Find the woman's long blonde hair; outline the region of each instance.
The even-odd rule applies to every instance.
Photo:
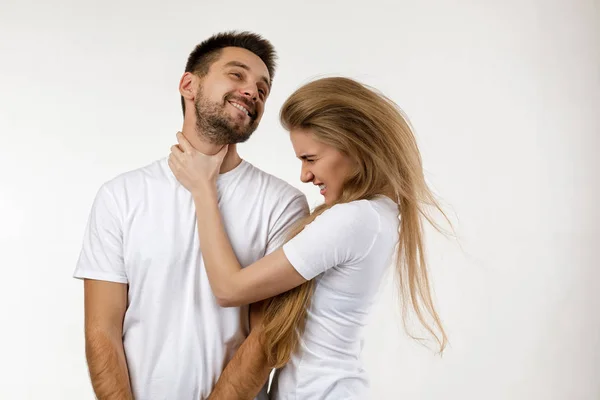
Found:
[[[421,158],[413,132],[408,121],[394,102],[370,88],[351,79],[338,77],[320,79],[307,84],[295,91],[285,102],[280,113],[281,124],[289,131],[298,128],[311,130],[317,140],[334,147],[351,158],[358,167],[344,185],[342,194],[335,204],[373,198],[377,195],[390,194],[396,199],[400,214],[398,251],[396,263],[403,315],[406,326],[407,304],[411,305],[415,314],[422,325],[437,341],[441,353],[446,346],[447,337],[432,300],[425,258],[422,217],[438,228],[425,211],[425,207],[433,206],[445,216],[427,185],[424,176]],[[285,365],[297,347],[304,329],[306,316],[315,283],[311,280],[298,287],[274,297],[266,304],[262,325],[262,338],[269,364],[276,369]],[[321,205],[297,224],[290,234],[288,240],[292,238],[332,205]]]

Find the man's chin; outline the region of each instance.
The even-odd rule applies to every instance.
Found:
[[[232,135],[229,135],[226,137],[217,138],[217,139],[213,141],[213,144],[218,145],[231,145],[246,142],[252,135],[252,133],[237,133],[237,132]]]
[[[242,137],[250,136],[256,129],[256,127],[254,123],[246,123],[242,124],[235,124],[231,127],[231,131],[236,135]]]

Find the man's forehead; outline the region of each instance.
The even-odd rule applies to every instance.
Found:
[[[221,66],[234,66],[234,63],[243,64],[252,72],[257,74],[264,75],[270,82],[270,75],[267,67],[260,57],[246,49],[237,47],[225,47],[222,51],[221,56],[218,61]]]

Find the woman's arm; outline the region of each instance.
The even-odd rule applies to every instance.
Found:
[[[223,146],[219,152],[211,156],[205,155],[194,149],[180,131],[177,135],[179,145],[172,146],[168,164],[178,181],[189,190],[193,197],[196,209],[200,246],[210,284],[214,294],[221,306],[236,306],[252,303],[272,297],[302,284],[305,280],[292,266],[281,249],[274,252],[246,268],[242,269],[234,253],[228,237],[224,229],[218,204],[216,183],[222,163],[228,151],[227,146]]]
[[[217,198],[217,190],[215,185],[207,185],[203,190],[192,192],[196,209],[198,231],[201,250],[210,284],[219,305],[226,307],[237,306],[251,303],[272,297],[300,285],[306,281],[296,270],[287,259],[281,248],[243,269],[236,257],[224,228]]]

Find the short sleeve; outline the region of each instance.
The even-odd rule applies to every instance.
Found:
[[[357,262],[365,258],[373,246],[380,230],[379,216],[366,200],[336,205],[319,216],[301,232],[295,237],[283,246],[284,253],[291,264],[305,279],[309,280],[331,268],[338,265]]]
[[[301,194],[294,197],[284,209],[275,222],[270,231],[268,242],[265,254],[266,255],[281,247],[287,238],[287,235],[296,222],[309,214],[309,209],[306,197],[302,194]]]
[[[123,252],[123,226],[121,217],[114,197],[105,184],[99,190],[94,201],[87,223],[84,235],[83,244],[74,274],[74,278],[101,280],[123,283],[128,283],[124,265]]]

